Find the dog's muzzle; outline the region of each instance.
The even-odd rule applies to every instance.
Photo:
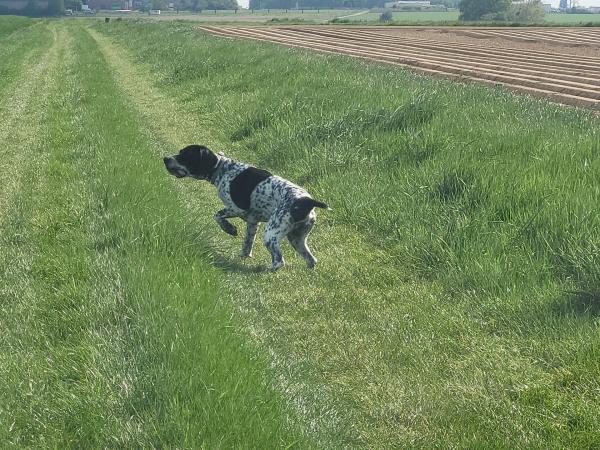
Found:
[[[177,177],[177,178],[181,178],[187,176],[188,172],[178,164],[176,160],[172,157],[167,156],[163,158],[164,163],[166,168],[169,173]]]

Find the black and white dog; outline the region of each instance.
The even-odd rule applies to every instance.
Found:
[[[223,231],[233,236],[237,236],[237,229],[226,219],[238,216],[247,222],[247,230],[242,251],[242,257],[250,257],[259,222],[267,222],[264,238],[265,245],[272,257],[272,270],[276,270],[285,264],[279,245],[286,236],[291,245],[306,261],[309,268],[313,268],[317,261],[308,248],[306,240],[316,221],[315,207],[328,208],[326,204],[315,200],[302,188],[269,172],[226,158],[222,153],[216,154],[203,145],[189,145],[181,150],[178,155],[164,157],[164,164],[169,173],[179,178],[189,176],[196,179],[209,181],[217,188],[219,196],[226,207],[215,214],[215,219]]]

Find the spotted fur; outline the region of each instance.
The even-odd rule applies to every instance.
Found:
[[[238,217],[247,222],[246,234],[242,249],[242,257],[252,256],[252,248],[260,222],[266,222],[264,243],[272,257],[272,270],[276,270],[285,264],[280,248],[282,240],[286,237],[298,254],[304,258],[309,268],[313,268],[318,262],[307,246],[307,238],[316,221],[315,207],[327,208],[326,204],[312,199],[306,190],[290,182],[271,173],[225,157],[222,153],[216,155],[206,147],[198,145],[190,145],[181,150],[177,155],[165,157],[164,162],[169,173],[180,178],[186,176],[209,181],[217,188],[218,194],[226,207],[214,214],[214,219],[223,231],[233,236],[237,236],[237,228],[226,219]]]

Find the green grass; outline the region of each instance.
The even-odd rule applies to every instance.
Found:
[[[210,265],[205,235],[177,203],[174,185],[165,177],[158,154],[148,151],[156,145],[144,133],[145,125],[120,97],[114,81],[94,41],[82,28],[54,22],[50,27],[57,39],[42,59],[40,70],[22,71],[20,89],[3,95],[2,123],[2,227],[0,270],[4,277],[0,297],[0,321],[4,330],[0,356],[0,442],[17,447],[68,448],[144,448],[155,447],[206,448],[285,447],[299,440],[287,424],[279,396],[265,385],[265,362],[239,333],[239,323],[217,298],[224,277]]]
[[[174,148],[195,139],[307,186],[316,197],[332,204],[333,212],[323,213],[312,242],[322,265],[312,274],[286,249],[290,267],[271,277],[254,274],[254,267],[266,264],[267,256],[259,250],[256,263],[240,264],[235,258],[239,243],[217,235],[215,251],[230,272],[225,298],[234,306],[248,312],[247,328],[269,352],[282,390],[293,392],[292,409],[321,446],[472,446],[561,448],[565,446],[585,448],[597,441],[600,415],[597,318],[600,311],[598,183],[594,175],[599,163],[598,117],[588,111],[562,107],[492,89],[429,79],[394,68],[262,44],[216,39],[182,25],[123,24],[96,27],[132,54],[149,90],[162,94],[172,106],[139,98],[136,103],[158,129],[167,129]],[[200,222],[214,228],[208,212],[217,206],[213,192],[191,183],[188,199]]]
[[[455,26],[474,25],[483,26],[487,25],[496,26],[502,26],[502,23],[494,23],[478,22],[472,23],[459,21],[459,11],[435,12],[403,12],[393,11],[393,24],[398,25],[450,25]],[[556,14],[546,14],[543,23],[538,25],[558,26],[562,25],[575,26],[589,25],[600,26],[600,14]],[[378,22],[381,12],[372,12],[364,14],[337,20],[336,22],[365,22],[367,23]],[[519,26],[519,24],[508,24],[512,26]]]
[[[338,17],[358,12],[357,10],[324,9],[298,9],[268,9],[255,10],[239,9],[238,11],[232,10],[205,10],[197,12],[183,11],[179,13],[164,11],[159,15],[152,16],[142,12],[120,13],[112,11],[102,11],[97,14],[97,18],[102,20],[106,17],[129,19],[141,19],[151,21],[177,21],[200,22],[209,22],[215,24],[241,24],[289,23],[325,23]]]
[[[4,92],[9,92],[18,83],[21,75],[21,71],[26,69],[27,65],[32,66],[44,53],[52,43],[53,36],[48,29],[41,27],[36,27],[28,28],[33,22],[31,19],[0,16],[0,38],[2,41],[0,48],[0,77],[3,81],[0,84],[0,94]]]
[[[35,20],[30,18],[18,16],[0,16],[0,38],[1,38],[21,28],[30,26],[36,22]]]
[[[10,50],[11,89],[0,88],[0,224],[4,231],[0,238],[0,323],[6,331],[0,340],[0,441],[19,447],[232,448],[314,447],[323,448],[592,448],[600,439],[600,380],[598,320],[600,316],[600,190],[596,175],[600,162],[599,117],[590,111],[560,106],[494,89],[433,79],[388,66],[257,43],[219,39],[197,31],[192,23],[56,21],[23,30],[19,42],[3,39],[1,48],[31,48],[37,65],[25,65],[18,50]],[[239,260],[241,242],[220,232],[211,217],[220,205],[213,187],[193,180],[177,180],[165,174],[160,157],[194,141],[237,158],[258,165],[303,185],[334,209],[321,212],[310,242],[320,263],[313,272],[285,245],[286,268],[274,274],[263,272],[270,260],[258,238],[254,260]]]
[[[184,11],[179,13],[173,12],[164,12],[159,16],[150,16],[142,12],[120,13],[109,11],[103,11],[98,14],[97,18],[102,20],[106,17],[133,19],[141,19],[151,21],[176,21],[209,22],[215,24],[234,24],[238,23],[249,24],[310,23],[366,24],[375,25],[379,24],[379,17],[384,10],[372,10],[363,14],[352,15],[362,10],[343,9],[299,10],[291,9],[287,10],[275,9],[254,11],[241,9],[236,12],[232,10],[205,10],[195,13]],[[459,16],[459,11],[405,12],[393,11],[393,21],[386,25],[404,25],[411,26],[415,25],[446,26],[531,26],[531,24],[508,23],[498,22],[463,22],[458,20]],[[535,26],[600,26],[600,14],[553,14],[545,14],[544,22]]]
[[[434,12],[403,12],[393,11],[393,22],[412,24],[422,24],[446,22],[458,22],[459,11],[454,11],[442,12],[438,11]],[[373,12],[346,18],[350,21],[358,21],[377,22],[382,12]]]
[[[586,25],[593,24],[596,26],[600,26],[600,14],[545,14],[545,23],[557,24],[574,25]]]

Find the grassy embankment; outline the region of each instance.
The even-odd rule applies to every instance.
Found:
[[[458,11],[405,12],[393,11],[393,21],[385,23],[378,22],[384,9],[360,10],[325,10],[297,10],[293,9],[285,10],[271,9],[269,10],[238,10],[237,14],[234,10],[205,10],[199,13],[183,12],[164,12],[160,15],[152,16],[141,12],[121,13],[110,11],[101,11],[97,16],[102,19],[106,17],[149,20],[150,21],[182,21],[207,22],[211,24],[246,25],[320,24],[369,25],[413,26],[491,26],[495,27],[514,26],[600,26],[600,14],[546,14],[541,24],[502,22],[465,22],[457,20],[460,15]]]
[[[483,22],[463,22],[458,20],[460,14],[458,11],[438,12],[403,12],[393,11],[393,22],[389,25],[428,25],[471,26],[530,26],[533,24],[523,23]],[[600,14],[546,14],[542,23],[534,25],[539,26],[600,26]],[[372,12],[342,19],[350,23],[354,22],[377,23],[382,12]]]
[[[36,21],[30,18],[18,16],[0,16],[0,37],[4,37],[17,30],[33,25]]]
[[[429,79],[394,68],[260,44],[219,39],[197,32],[187,24],[122,23],[96,26],[108,38],[95,34],[124,91],[153,131],[175,148],[196,140],[304,184],[318,198],[332,204],[333,212],[323,212],[312,242],[322,265],[311,273],[286,249],[289,267],[272,276],[255,272],[269,261],[264,251],[258,251],[254,263],[236,260],[240,242],[220,234],[211,237],[215,262],[229,276],[221,297],[245,313],[248,331],[271,357],[273,385],[286,392],[289,406],[305,429],[323,446],[359,445],[382,446],[471,446],[560,448],[589,446],[599,440],[600,405],[598,316],[600,312],[600,219],[598,215],[600,150],[599,119],[591,112],[558,106],[492,89]],[[210,212],[219,205],[212,190],[196,182],[183,182],[182,194],[198,226],[214,230]]]
[[[145,125],[122,97],[95,43],[81,27],[60,21],[20,30],[0,40],[1,70],[6,75],[0,88],[0,228],[0,328],[0,440],[3,446],[53,448],[142,448],[169,447],[192,448],[236,448],[251,444],[263,448],[284,447],[298,440],[288,426],[279,399],[264,383],[265,362],[237,331],[239,327],[229,308],[217,299],[223,276],[209,264],[204,234],[178,204],[176,187],[164,173]]]

